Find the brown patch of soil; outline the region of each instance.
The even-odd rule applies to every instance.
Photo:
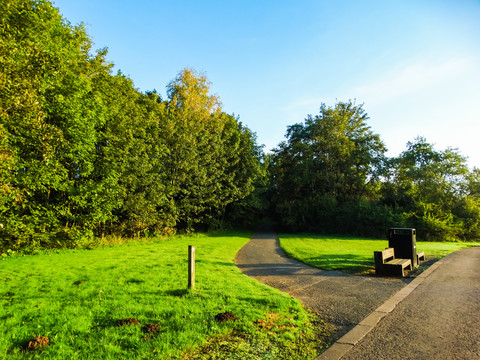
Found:
[[[280,320],[280,316],[274,313],[270,313],[265,320],[261,319],[255,321],[255,324],[261,328],[264,329],[270,330],[278,327],[278,323]],[[292,323],[291,325],[290,323],[291,327],[293,327]]]
[[[25,349],[31,351],[37,350],[44,347],[48,346],[50,339],[47,337],[38,336],[28,342],[28,344],[26,344]]]
[[[137,319],[133,318],[125,318],[127,319],[122,319],[118,321],[118,326],[136,325],[140,323],[139,322]]]
[[[234,321],[238,319],[237,318],[232,312],[228,311],[226,312],[217,314],[214,319],[218,322]]]
[[[147,334],[155,334],[159,332],[161,328],[161,325],[155,324],[146,324],[141,328],[142,332],[143,332]]]

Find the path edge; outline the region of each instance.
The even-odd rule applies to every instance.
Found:
[[[379,323],[381,319],[394,310],[396,306],[415,290],[420,284],[436,270],[443,263],[442,259],[433,264],[407,285],[401,289],[386,301],[341,338],[339,339],[324,352],[314,360],[339,360],[350,350],[369,332]]]

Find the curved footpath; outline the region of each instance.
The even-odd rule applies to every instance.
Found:
[[[341,337],[361,321],[385,301],[411,281],[411,279],[386,278],[367,276],[350,275],[337,271],[327,271],[312,267],[294,259],[288,258],[278,244],[278,239],[274,233],[255,234],[251,239],[237,254],[235,262],[242,272],[268,285],[287,293],[296,298],[313,311],[319,314],[328,323],[335,326],[336,338]]]
[[[323,359],[480,359],[480,326],[478,321],[480,313],[480,248],[465,249],[451,254],[433,265],[414,280],[368,276],[349,275],[340,272],[319,270],[287,257],[279,246],[275,233],[255,234],[237,254],[236,264],[245,274],[289,294],[320,315],[327,322],[335,327],[338,341],[318,358]]]

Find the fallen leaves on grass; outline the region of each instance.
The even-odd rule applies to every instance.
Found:
[[[219,322],[236,321],[237,319],[236,315],[229,311],[226,311],[226,312],[215,315],[215,319],[218,323]]]
[[[26,343],[25,349],[29,351],[34,351],[45,347],[49,345],[50,340],[48,337],[38,336]]]
[[[147,334],[155,334],[159,332],[162,327],[161,325],[155,324],[146,324],[141,328],[142,332],[146,333]]]
[[[294,328],[295,326],[290,322],[281,321],[280,317],[276,314],[274,313],[270,313],[265,320],[261,319],[255,321],[255,324],[261,328],[266,330],[270,330],[274,329],[281,330],[289,328]]]
[[[136,325],[140,323],[139,322],[137,319],[133,318],[125,318],[127,319],[122,319],[118,321],[118,326]]]

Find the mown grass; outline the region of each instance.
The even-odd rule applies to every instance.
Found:
[[[281,234],[279,237],[280,245],[288,255],[312,266],[327,270],[338,270],[349,273],[358,273],[371,271],[374,267],[373,252],[384,249],[388,246],[388,241],[384,240],[369,238],[363,238],[347,236],[329,236],[305,234]],[[480,242],[431,242],[417,241],[417,251],[424,251],[426,255],[427,259],[440,258],[452,252],[465,247],[476,246],[480,246]]]
[[[323,325],[296,300],[243,275],[234,264],[235,253],[249,240],[249,234],[235,233],[161,239],[93,250],[62,251],[32,256],[10,257],[0,261],[0,358],[99,359],[130,358],[134,359],[219,358],[255,359],[259,358],[312,359],[323,344],[317,340]],[[196,246],[196,289],[187,292],[187,248],[189,244]],[[34,352],[25,350],[26,343],[37,335],[50,338],[50,345]],[[220,323],[215,320],[215,315],[229,310],[236,315],[237,320]],[[159,333],[150,335],[141,331],[145,324],[158,324],[162,326]],[[135,317],[140,324],[119,326],[119,320]]]

